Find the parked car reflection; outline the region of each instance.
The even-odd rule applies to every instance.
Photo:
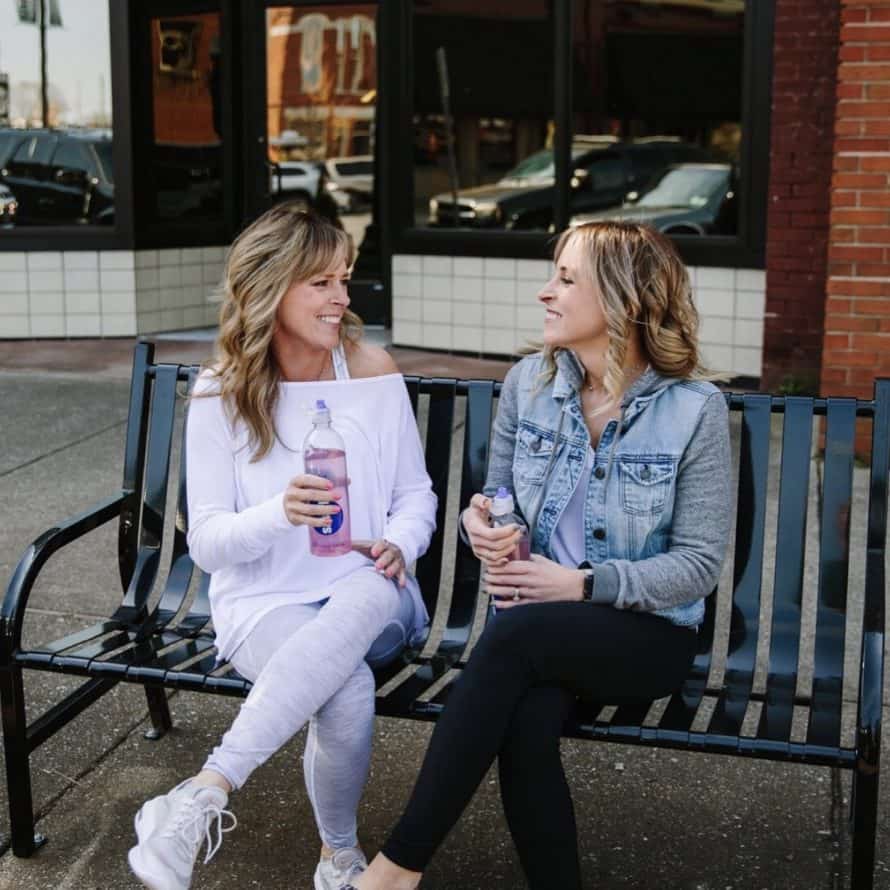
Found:
[[[7,155],[0,168],[0,182],[14,195],[16,206],[16,225],[91,224],[111,224],[114,220],[114,188],[112,171],[110,134],[106,131],[4,130],[0,141],[6,148]]]
[[[710,160],[709,152],[699,146],[668,137],[654,137],[621,142],[612,136],[577,136],[572,147],[571,211],[575,214],[620,205],[630,191],[641,188],[664,168],[681,162]],[[452,193],[445,192],[435,195],[429,202],[429,226],[491,227],[511,229],[549,229],[553,222],[553,206],[555,198],[555,170],[552,150],[542,150],[528,157],[494,184],[458,190],[456,205]]]
[[[730,235],[736,232],[736,186],[731,165],[713,163],[709,164],[679,164],[668,169],[640,194],[630,193],[627,200],[619,207],[594,213],[576,215],[570,221],[573,226],[596,220],[622,220],[646,223],[667,234],[678,235]]]

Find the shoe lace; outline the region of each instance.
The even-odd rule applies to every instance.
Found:
[[[206,842],[205,864],[209,862],[220,848],[224,834],[233,830],[237,825],[237,819],[231,811],[224,809],[213,803],[202,803],[191,797],[183,800],[163,835],[177,840],[192,860],[197,856],[202,842]],[[223,816],[230,818],[232,823],[224,827]],[[214,824],[216,828],[215,838],[212,831]]]

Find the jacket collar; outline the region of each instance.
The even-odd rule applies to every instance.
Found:
[[[661,375],[650,365],[634,382],[624,394],[621,401],[621,408],[626,422],[638,413],[655,397],[679,380]],[[560,349],[555,356],[557,371],[554,381],[552,394],[554,399],[567,399],[580,390],[584,377],[584,369],[574,352],[567,349]]]

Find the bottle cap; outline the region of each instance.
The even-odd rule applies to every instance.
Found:
[[[510,514],[514,512],[514,500],[510,491],[504,487],[499,487],[492,501],[491,512],[492,515],[499,516]]]
[[[315,406],[311,413],[313,422],[315,423],[322,422],[330,422],[330,411],[324,399],[319,399],[315,401]]]

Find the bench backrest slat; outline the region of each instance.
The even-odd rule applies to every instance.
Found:
[[[438,499],[436,518],[437,530],[444,527],[453,434],[456,388],[456,381],[433,379],[425,382],[422,391],[429,394],[427,427],[425,449],[427,471],[432,481],[434,491]],[[444,535],[435,534],[427,553],[418,560],[416,574],[426,604],[431,616],[435,612],[442,568]]]
[[[493,412],[495,385],[492,381],[469,381],[464,414],[465,428],[462,455],[462,470],[459,505],[466,505],[473,494],[483,490],[489,457],[489,438]],[[469,547],[456,536],[455,566],[453,592],[446,627],[438,651],[460,657],[469,640],[476,609],[480,572],[480,564]]]
[[[164,531],[168,479],[177,394],[178,366],[158,364],[155,368],[154,382],[151,388],[151,405],[148,419],[147,446],[143,446],[145,457],[145,472],[142,499],[139,544],[133,573],[122,604],[115,617],[131,620],[143,614],[157,576]]]
[[[715,709],[709,728],[711,732],[737,736],[745,716],[753,681],[759,630],[769,459],[771,413],[771,399],[769,395],[754,394],[743,397],[739,466],[737,523],[734,558],[733,611],[724,679],[726,692]]]
[[[761,738],[787,740],[790,736],[797,683],[800,641],[812,440],[814,399],[806,397],[785,397],[777,525],[772,617],[767,687],[758,733]]]
[[[150,403],[151,381],[147,371],[154,359],[154,344],[140,341],[135,348],[130,388],[129,408],[123,468],[122,490],[125,495],[125,501],[121,512],[118,537],[118,556],[122,590],[126,591],[130,584],[135,567],[140,533],[140,514],[143,486],[147,426]]]
[[[839,743],[848,581],[850,532],[856,423],[856,401],[851,399],[829,399],[826,412],[823,480],[821,494],[819,563],[812,694],[807,740],[810,744],[835,746]]]

